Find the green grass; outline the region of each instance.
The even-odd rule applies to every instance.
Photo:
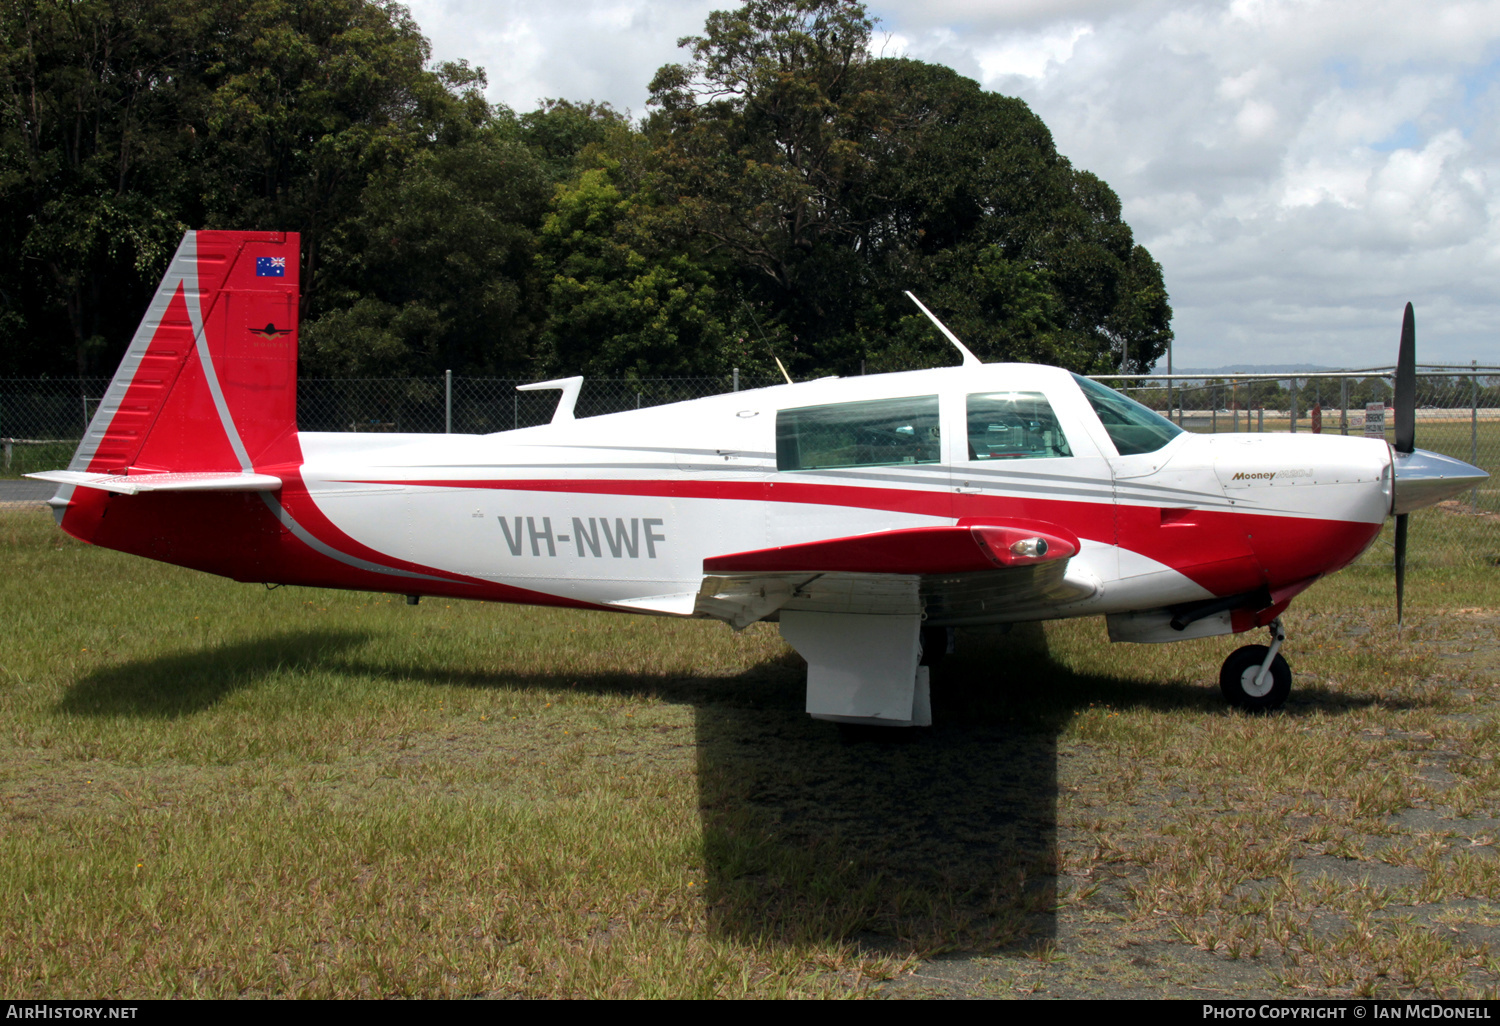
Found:
[[[11,448],[11,459],[7,462],[0,462],[0,479],[17,479],[28,473],[62,469],[66,468],[77,446],[77,442],[61,442],[40,445],[14,444]]]
[[[1483,995],[1498,979],[1482,940],[1500,902],[1500,865],[1487,838],[1500,834],[1500,774],[1491,755],[1500,730],[1500,569],[1444,566],[1415,527],[1407,631],[1395,635],[1389,572],[1367,562],[1301,596],[1287,618],[1296,686],[1286,712],[1256,719],[1226,710],[1216,692],[1218,662],[1243,639],[1112,647],[1095,619],[971,636],[934,678],[935,726],[900,743],[853,744],[801,712],[803,667],[768,624],[736,635],[720,624],[544,610],[285,588],[268,592],[74,543],[40,513],[0,512],[0,623],[0,990],[18,998],[104,996],[764,996],[844,994],[916,986],[919,960],[943,952],[995,961],[971,993],[1121,993],[1137,977],[1132,944],[1200,959],[1218,993]],[[1460,517],[1470,549],[1494,543],[1492,524]]]

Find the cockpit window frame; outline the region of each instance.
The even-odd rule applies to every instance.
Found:
[[[1144,455],[1160,451],[1186,432],[1176,424],[1140,403],[1101,383],[1074,373],[1073,377],[1095,417],[1120,456]]]

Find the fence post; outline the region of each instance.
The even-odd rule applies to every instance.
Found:
[[[1471,375],[1471,458],[1470,463],[1474,466],[1478,466],[1477,425],[1478,381],[1477,366],[1477,360],[1471,360],[1471,365],[1474,369]],[[1471,508],[1477,512],[1477,484],[1471,491]]]
[[[739,367],[732,367],[732,391],[736,392],[739,391]]]
[[[1341,389],[1340,402],[1341,408],[1340,427],[1342,435],[1348,435],[1348,419],[1347,415],[1348,399],[1348,378],[1341,378]]]
[[[518,406],[518,395],[513,395],[513,429],[519,427]]]
[[[1263,433],[1264,427],[1264,409],[1263,405],[1257,410],[1257,432]]]
[[[1289,410],[1290,416],[1290,433],[1296,433],[1297,429],[1297,386],[1295,378],[1289,379],[1291,385],[1290,394]]]
[[[452,375],[451,368],[445,371],[445,433],[452,433]]]

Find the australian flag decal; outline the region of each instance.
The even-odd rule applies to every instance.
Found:
[[[286,269],[286,257],[257,257],[256,262],[256,277],[284,277]]]

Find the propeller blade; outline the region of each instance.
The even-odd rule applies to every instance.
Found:
[[[1404,582],[1406,559],[1407,530],[1409,514],[1401,514],[1396,517],[1395,542],[1395,567],[1397,614],[1397,624],[1399,629],[1402,623],[1402,613],[1404,593]]]
[[[1416,397],[1414,312],[1412,304],[1408,303],[1405,309],[1394,382],[1394,414],[1395,438],[1394,449],[1401,453],[1412,453],[1415,447],[1415,415]]]
[[[1414,309],[1409,301],[1405,308],[1394,381],[1394,449],[1397,453],[1411,454],[1415,447],[1415,412],[1416,398]],[[1396,518],[1395,547],[1395,569],[1398,630],[1402,624],[1408,528],[1408,514],[1398,514]]]

